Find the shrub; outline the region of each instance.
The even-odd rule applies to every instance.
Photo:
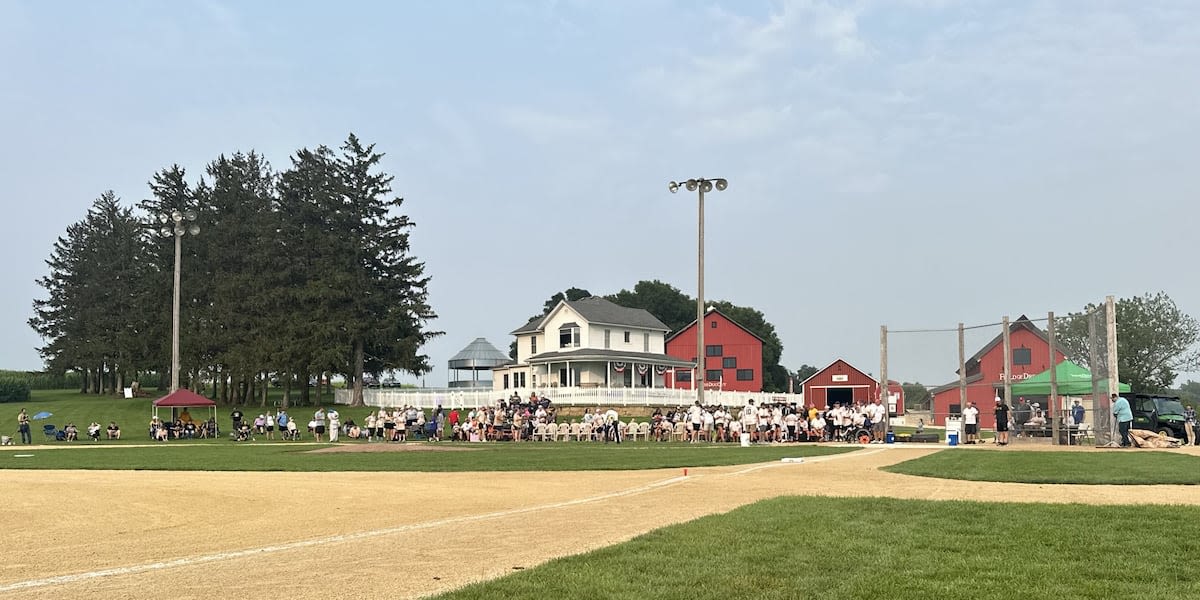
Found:
[[[30,387],[27,381],[18,378],[8,377],[0,378],[0,402],[23,402],[30,400]]]

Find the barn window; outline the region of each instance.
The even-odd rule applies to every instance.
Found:
[[[715,320],[710,322],[710,328],[713,329],[717,328],[717,321]]]
[[[1012,351],[1012,364],[1015,365],[1023,365],[1021,366],[1031,365],[1032,361],[1032,353],[1030,348],[1014,348]]]
[[[754,377],[754,369],[738,369],[736,375],[737,381],[753,381]]]
[[[709,369],[705,371],[705,377],[706,381],[721,381],[723,377],[723,372],[719,369]]]
[[[723,345],[706,345],[706,356],[712,357],[719,356],[723,355]]]
[[[678,382],[690,382],[692,379],[692,374],[690,370],[677,370],[676,373],[675,380]]]
[[[736,357],[723,357],[723,368],[728,369],[737,369],[737,361]]]

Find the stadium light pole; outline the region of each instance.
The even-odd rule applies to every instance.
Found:
[[[704,202],[705,194],[714,190],[721,191],[727,189],[728,183],[726,179],[720,178],[709,179],[703,178],[693,178],[680,183],[675,181],[669,182],[668,188],[671,193],[677,193],[682,186],[688,191],[698,191],[698,269],[697,292],[697,317],[696,321],[697,333],[697,371],[693,379],[693,385],[697,393],[696,400],[702,407],[704,403],[704,379],[706,368],[706,359],[704,339],[704,214]]]
[[[177,391],[179,387],[180,355],[180,285],[181,239],[186,233],[195,236],[199,234],[201,228],[195,222],[197,215],[196,211],[192,209],[179,210],[175,208],[168,213],[158,213],[157,218],[161,227],[158,232],[164,237],[174,237],[173,309],[172,314],[172,355],[170,393]]]

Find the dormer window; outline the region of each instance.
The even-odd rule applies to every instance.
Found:
[[[580,347],[580,327],[575,323],[568,323],[560,327],[560,348]]]

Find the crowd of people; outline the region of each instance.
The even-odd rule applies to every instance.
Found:
[[[359,423],[350,418],[343,421],[337,408],[317,407],[307,422],[283,409],[267,411],[252,417],[235,407],[231,412],[229,438],[238,443],[260,439],[302,440],[338,442],[343,439],[371,442],[440,441],[444,439],[467,442],[543,440],[546,427],[560,424],[560,412],[546,396],[533,393],[527,399],[515,394],[492,405],[466,409],[436,407],[432,411],[411,406],[371,409]],[[882,441],[887,419],[886,409],[880,402],[835,404],[822,408],[749,400],[745,406],[730,409],[722,405],[657,408],[643,424],[623,423],[617,408],[586,408],[579,418],[569,425],[577,439],[621,443],[633,424],[647,439],[721,442],[771,443],[810,441]],[[185,407],[173,418],[152,417],[148,426],[148,438],[156,441],[212,439],[223,435],[216,418],[194,419]],[[93,421],[86,430],[91,440],[121,438],[121,430],[114,421],[105,428]],[[62,429],[65,440],[77,440],[80,433],[72,422]]]

